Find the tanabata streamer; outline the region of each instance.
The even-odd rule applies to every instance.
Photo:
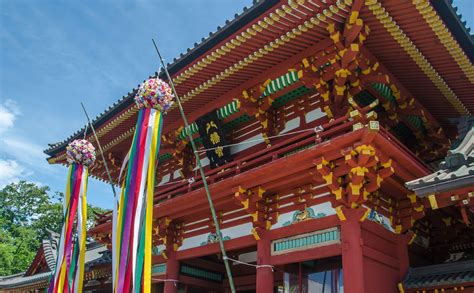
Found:
[[[125,292],[151,292],[151,276],[153,200],[155,181],[155,172],[156,162],[159,150],[162,129],[163,115],[172,106],[174,97],[168,84],[158,78],[153,78],[144,82],[139,88],[135,97],[135,101],[139,109],[138,117],[131,147],[129,153],[129,160],[125,179],[121,182],[122,186],[120,197],[115,203],[113,215],[112,247],[113,253],[112,268],[114,292],[120,293]]]
[[[91,143],[86,140],[80,139],[74,141],[69,144],[66,150],[67,161],[69,164],[69,169],[66,193],[63,203],[63,212],[64,210],[63,224],[59,244],[58,255],[54,277],[51,280],[48,292],[82,292],[84,269],[84,263],[86,247],[86,231],[87,209],[86,194],[88,178],[88,168],[95,163],[95,149]]]

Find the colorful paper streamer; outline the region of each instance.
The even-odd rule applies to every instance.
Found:
[[[131,147],[128,156],[128,163],[126,175],[122,183],[120,198],[115,201],[113,216],[112,242],[113,258],[112,263],[113,285],[113,292],[151,292],[151,277],[153,200],[155,181],[155,169],[159,151],[164,112],[172,107],[174,97],[168,84],[158,78],[154,78],[146,81],[141,85],[135,97],[136,104],[140,108]]]
[[[86,196],[88,177],[88,169],[95,161],[95,149],[89,141],[81,139],[74,141],[68,145],[66,152],[67,160],[69,164],[69,171],[66,192],[63,204],[64,215],[56,265],[54,276],[50,281],[48,292],[52,293],[61,292],[82,292],[84,271],[84,266],[86,246],[86,237],[87,203]]]

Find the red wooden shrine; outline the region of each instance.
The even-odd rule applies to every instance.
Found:
[[[473,289],[474,277],[437,283],[415,282],[410,276],[426,267],[444,264],[451,259],[454,246],[466,259],[474,241],[472,222],[474,184],[439,194],[420,196],[404,184],[435,172],[458,134],[454,119],[471,115],[474,110],[474,48],[472,40],[448,1],[344,0],[279,1],[267,0],[257,2],[168,66],[188,118],[192,122],[212,111],[217,111],[232,154],[232,161],[214,169],[210,167],[195,124],[185,130],[177,108],[172,109],[165,118],[154,203],[154,236],[153,279],[155,292],[227,292],[229,288],[201,178],[197,175],[191,149],[184,134],[191,131],[198,146],[223,234],[225,247],[232,264],[232,271],[238,292],[447,292]],[[114,180],[118,179],[121,165],[130,146],[137,109],[133,102],[134,89],[96,119],[94,123]],[[111,215],[103,214],[89,233],[103,243],[110,244]],[[53,144],[47,151],[50,164],[65,164],[65,145],[83,132],[79,131],[61,143]],[[108,180],[103,163],[100,159],[90,172],[99,180]],[[86,138],[94,143],[94,136]]]

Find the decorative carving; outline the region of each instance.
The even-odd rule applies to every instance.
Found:
[[[349,208],[358,208],[369,201],[369,195],[374,194],[380,187],[384,179],[390,176],[395,172],[392,166],[392,160],[377,153],[374,147],[370,145],[362,144],[343,150],[342,154],[345,158],[331,161],[322,157],[315,160],[316,169],[319,175],[316,175],[315,179],[326,183],[329,190],[334,196],[333,205],[336,209],[336,213],[342,222],[346,219],[342,207]],[[366,208],[366,213],[362,216],[361,221],[366,219],[370,210]]]
[[[387,158],[382,161],[376,154],[374,147],[370,145],[360,145],[343,151],[344,158],[344,162],[333,162],[325,160],[323,156],[315,161],[316,169],[320,175],[320,179],[325,182],[330,190],[334,195],[339,205],[343,205],[349,207],[358,206],[367,201],[367,197],[370,193],[379,189],[383,179],[391,176],[394,172],[391,160]],[[346,172],[337,176],[335,171],[337,168]]]
[[[215,233],[209,233],[207,237],[207,241],[201,243],[200,246],[204,246],[205,245],[219,242],[219,236]],[[224,236],[223,239],[223,241],[226,241],[232,239],[228,236]]]
[[[182,230],[182,224],[172,222],[168,217],[163,217],[155,220],[153,238],[153,245],[156,246],[161,244],[165,245],[166,249],[172,249],[176,252],[181,245],[182,245],[184,236]]]
[[[263,231],[270,229],[272,225],[276,223],[278,219],[278,214],[277,210],[278,206],[278,195],[269,196],[262,187],[258,187],[248,190],[240,186],[235,189],[234,197],[237,202],[243,206],[245,211],[246,211],[251,215],[253,224],[252,233],[257,241],[259,240]],[[272,199],[275,199],[276,203],[272,204]]]
[[[302,210],[295,211],[292,217],[292,220],[284,223],[283,222],[283,226],[288,226],[292,224],[302,222],[307,220],[320,218],[328,216],[324,213],[321,213],[315,214],[314,210],[309,207],[307,207]]]

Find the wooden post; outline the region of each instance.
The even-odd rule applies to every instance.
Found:
[[[399,262],[399,281],[401,282],[405,278],[409,268],[409,264],[408,243],[408,235],[404,234],[400,234],[399,236],[398,234],[397,245],[397,250]]]
[[[166,252],[168,258],[166,264],[166,279],[169,280],[178,280],[179,276],[179,262],[176,258],[176,252],[171,248],[172,249],[167,249]],[[177,283],[170,281],[165,281],[164,286],[164,292],[167,293],[176,293],[177,291]]]
[[[349,209],[343,208],[343,212],[346,219],[341,221],[342,251],[343,278],[344,280],[344,292],[351,293],[361,293],[365,292],[364,285],[363,255],[362,244],[363,246],[361,231],[361,224],[360,219],[365,212],[361,209]]]
[[[271,267],[258,267],[256,270],[256,293],[273,293],[274,281],[273,271]],[[266,231],[261,234],[261,238],[257,242],[257,265],[269,265],[271,258],[271,241],[269,237],[269,233]]]

